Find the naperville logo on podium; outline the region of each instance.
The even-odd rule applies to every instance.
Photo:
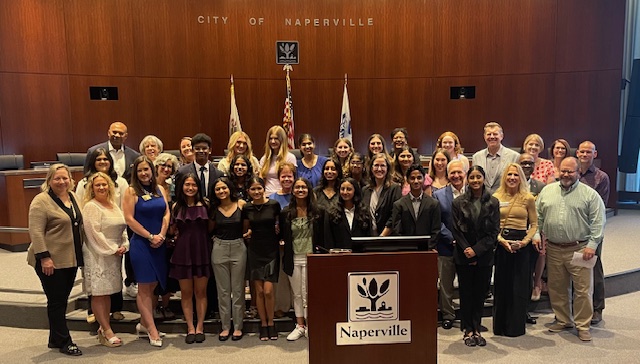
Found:
[[[399,343],[411,343],[411,324],[409,320],[399,321],[399,287],[398,282],[399,272],[390,272],[348,273],[348,322],[342,323],[336,323],[336,345],[353,345]]]

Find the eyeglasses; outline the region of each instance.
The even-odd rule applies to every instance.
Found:
[[[532,162],[521,162],[520,165],[523,166],[532,166],[536,163]]]
[[[158,167],[168,169],[173,169],[173,166],[172,165],[164,164],[160,164],[162,165],[158,165]]]
[[[386,169],[387,167],[387,165],[385,164],[375,164],[371,167],[374,169]]]
[[[354,165],[358,166],[363,165],[363,162],[359,161],[352,161],[351,160],[350,165]]]
[[[568,174],[570,175],[576,173],[576,171],[574,170],[562,170],[561,169],[560,174]]]

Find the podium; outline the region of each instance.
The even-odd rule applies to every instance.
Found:
[[[437,252],[415,252],[322,254],[308,255],[308,321],[310,329],[309,338],[309,364],[332,363],[437,363]]]

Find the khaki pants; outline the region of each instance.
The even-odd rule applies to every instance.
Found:
[[[592,295],[593,291],[593,273],[592,269],[574,266],[571,262],[574,252],[582,252],[586,246],[586,242],[573,246],[565,247],[555,244],[547,243],[547,258],[548,288],[551,305],[558,323],[565,324],[572,322],[571,315],[572,312],[570,302],[571,282],[573,282],[574,295],[573,300],[573,321],[578,330],[589,330],[590,326],[590,322],[593,314]]]

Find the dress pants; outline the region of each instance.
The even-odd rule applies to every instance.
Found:
[[[492,266],[462,265],[456,265],[456,270],[458,275],[460,299],[461,329],[465,334],[469,332],[480,332],[481,321],[485,298],[490,286],[490,282],[492,271]]]
[[[587,243],[570,246],[562,246],[548,242],[547,250],[548,291],[552,308],[556,317],[557,322],[561,324],[566,324],[572,322],[571,316],[572,312],[570,302],[571,282],[573,282],[573,321],[578,330],[589,330],[593,312],[592,297],[593,292],[592,287],[593,274],[591,269],[572,265],[571,261],[574,252],[578,252],[582,253]]]
[[[443,320],[455,320],[455,310],[453,305],[454,285],[454,280],[456,272],[456,267],[453,256],[440,256],[439,254],[438,259],[439,287],[439,302]]]
[[[43,273],[39,260],[37,260],[35,270],[40,280],[45,294],[47,298],[47,311],[49,323],[49,347],[61,348],[73,343],[66,323],[66,313],[69,296],[73,287],[78,267],[55,269],[53,274],[48,276]]]
[[[213,270],[215,277],[222,330],[230,330],[231,317],[233,316],[234,330],[242,330],[243,326],[245,299],[245,282],[246,260],[247,254],[244,239],[226,240],[215,238],[212,253],[212,260]]]
[[[598,257],[595,265],[593,269],[593,310],[601,312],[605,307],[605,288],[604,275],[602,261],[602,249],[603,241],[598,246],[595,253]]]

